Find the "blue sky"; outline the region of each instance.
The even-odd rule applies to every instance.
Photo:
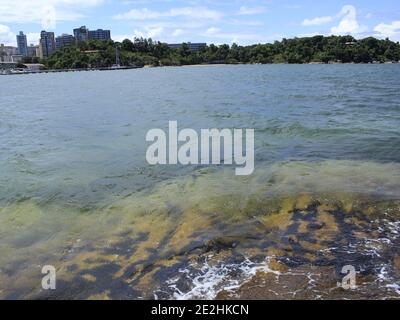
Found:
[[[0,43],[15,45],[15,35],[22,29],[28,36],[28,42],[36,44],[40,30],[54,31],[56,34],[71,33],[73,28],[85,25],[91,29],[111,29],[113,39],[118,40],[143,36],[170,43],[189,41],[193,42],[250,44],[270,42],[285,37],[339,34],[350,34],[360,38],[371,35],[382,38],[388,37],[396,41],[400,41],[400,4],[398,0],[349,0],[345,1],[335,0],[317,1],[311,0],[150,0],[0,0]]]

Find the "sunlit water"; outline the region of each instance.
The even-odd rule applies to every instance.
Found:
[[[146,69],[124,71],[45,74],[2,77],[0,94],[0,298],[113,298],[117,299],[310,298],[400,298],[400,65],[272,65],[268,66],[218,66]],[[231,166],[149,166],[145,160],[147,131],[153,128],[167,128],[169,120],[177,120],[179,128],[255,128],[256,168],[252,177],[237,177]],[[358,272],[358,288],[349,292],[337,287],[343,265],[353,265]],[[57,290],[47,291],[41,289],[41,267],[52,264],[57,270]]]

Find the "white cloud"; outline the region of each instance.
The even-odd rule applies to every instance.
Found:
[[[181,17],[189,19],[208,20],[218,20],[224,15],[217,11],[209,9],[205,7],[183,7],[181,8],[173,8],[169,10],[165,11],[156,11],[150,10],[146,8],[140,9],[133,9],[125,13],[119,14],[114,16],[114,19],[121,20],[151,20],[164,18]]]
[[[7,46],[11,45],[14,46],[16,42],[15,35],[10,29],[8,26],[0,24],[0,43],[5,45]]]
[[[266,8],[264,7],[259,6],[257,7],[251,7],[241,6],[239,10],[238,15],[252,15],[264,13],[266,10]]]
[[[337,35],[354,34],[359,34],[366,31],[366,27],[360,25],[357,19],[357,11],[355,7],[351,5],[345,5],[342,9],[338,16],[341,20],[338,26],[331,27],[331,33]]]
[[[164,30],[164,28],[162,27],[155,27],[157,28],[152,28],[148,30],[147,31],[147,38],[155,38],[159,37],[163,34]]]
[[[42,28],[47,29],[55,29],[56,25],[56,19],[57,15],[56,10],[53,6],[46,6],[42,8],[42,17],[41,24]]]
[[[237,26],[250,26],[255,27],[264,26],[264,22],[255,20],[245,20],[247,21],[237,19],[233,19],[228,22],[231,24]]]
[[[28,45],[32,44],[37,45],[39,42],[40,37],[40,33],[28,33],[26,34],[27,38]]]
[[[302,23],[303,26],[316,26],[325,24],[329,23],[333,21],[333,18],[330,16],[326,16],[322,17],[318,17],[311,19],[305,19]]]
[[[208,35],[214,35],[219,33],[220,32],[222,31],[218,28],[214,27],[211,27],[207,29],[205,33]]]
[[[113,38],[114,41],[118,42],[122,42],[123,40],[128,39],[133,40],[134,36],[133,35],[123,34],[113,34],[112,38]]]
[[[233,32],[226,32],[216,27],[211,27],[204,32],[199,35],[213,40],[211,41],[216,44],[233,43],[237,43],[243,45],[247,45],[257,43],[265,43],[269,41],[274,40],[280,39],[283,37],[275,35],[271,37],[266,37],[263,35],[255,33],[251,33],[241,32],[237,33]]]
[[[11,1],[5,0],[0,0],[0,21],[7,23],[37,23],[47,28],[54,28],[56,21],[71,21],[83,17],[82,10],[85,8],[96,6],[101,4],[105,0],[15,0]]]
[[[183,29],[178,28],[177,30],[176,28],[172,34],[173,37],[178,37],[184,34],[185,33]]]
[[[312,19],[305,19],[302,23],[303,26],[317,26],[327,24],[335,21],[339,21],[338,25],[331,27],[330,33],[336,35],[347,35],[345,34],[359,35],[367,31],[366,27],[359,24],[357,17],[357,12],[356,8],[352,5],[345,5],[337,15],[316,17]]]
[[[393,22],[389,24],[381,23],[374,28],[375,33],[376,31],[376,36],[381,38],[385,38],[387,37],[392,39],[393,40],[399,40],[400,38],[400,21],[393,21]]]
[[[133,33],[128,35],[128,34],[113,35],[113,40],[121,42],[126,39],[132,40],[135,38],[151,38],[156,41],[160,41],[170,43],[181,43],[186,41],[190,41],[190,39],[186,39],[180,38],[184,35],[188,34],[187,30],[179,28],[173,29],[169,28],[169,25],[165,28],[162,23],[158,25],[154,24],[155,25],[149,25],[134,29]],[[193,35],[192,31],[190,34]]]
[[[314,32],[310,33],[305,33],[299,34],[296,36],[301,37],[312,37],[319,36],[323,35],[321,36],[327,36],[323,33],[317,32]]]
[[[140,9],[142,10],[133,9],[125,13],[116,15],[115,14],[114,19],[121,20],[138,20],[155,19],[159,18],[163,15],[162,14],[161,12],[152,11],[146,8]]]
[[[164,28],[160,26],[156,27],[145,27],[144,30],[135,29],[134,31],[133,38],[149,38],[156,39],[160,37],[164,34]]]

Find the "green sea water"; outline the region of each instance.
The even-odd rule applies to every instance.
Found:
[[[283,298],[400,298],[399,278],[400,156],[400,65],[271,65],[267,66],[214,66],[27,75],[3,78],[0,97],[0,298],[162,299],[271,298],[270,294]],[[167,129],[169,120],[177,120],[180,128],[255,128],[255,173],[247,177],[238,177],[231,166],[150,166],[145,161],[147,131],[154,128]],[[348,264],[356,266],[363,284],[357,291],[336,291],[341,268]],[[57,290],[47,292],[41,288],[41,267],[54,264],[57,271]],[[250,294],[245,285],[254,281],[260,287],[260,282],[273,289]]]

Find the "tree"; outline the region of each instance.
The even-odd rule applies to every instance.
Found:
[[[179,49],[170,49],[167,44],[155,41],[151,39],[137,38],[133,41],[126,39],[119,44],[112,41],[89,41],[76,46],[64,47],[54,53],[43,62],[47,68],[68,69],[66,68],[111,67],[115,62],[115,45],[120,46],[120,58],[122,65],[130,66],[135,65],[139,66],[150,65],[175,65],[173,66],[204,63],[277,63],[298,63],[321,62],[326,63],[333,61],[364,63],[375,61],[400,61],[400,44],[388,40],[381,40],[371,37],[356,41],[352,36],[332,36],[326,37],[319,35],[312,37],[285,39],[272,43],[243,46],[236,44],[230,46],[226,44],[218,46],[211,44],[196,52],[190,50],[188,44],[183,44]]]
[[[133,52],[134,50],[134,44],[131,40],[127,39],[126,39],[124,40],[123,40],[122,44],[121,49],[125,51],[129,51]]]

